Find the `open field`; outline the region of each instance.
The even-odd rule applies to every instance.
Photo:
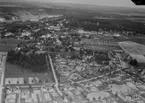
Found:
[[[43,83],[46,81],[49,83],[52,83],[53,81],[53,76],[51,72],[47,72],[47,71],[44,73],[34,73],[30,71],[26,70],[28,69],[23,69],[20,67],[16,65],[13,65],[9,63],[7,63],[5,73],[5,79],[8,78],[24,78],[26,80],[26,84],[28,82],[28,78],[30,77],[35,78],[37,78],[42,81],[40,82]],[[35,83],[38,84],[40,83]]]
[[[5,42],[7,44],[18,44],[22,42],[23,42],[23,40],[13,39],[0,39],[0,44],[1,44]]]
[[[23,42],[23,40],[11,39],[0,39],[0,51],[8,52],[9,50],[14,49],[17,47],[17,43],[18,44],[22,42]]]
[[[0,44],[0,51],[4,52],[8,52],[9,50],[13,49],[18,45],[6,44]]]

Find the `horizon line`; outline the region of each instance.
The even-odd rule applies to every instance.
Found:
[[[68,4],[81,5],[94,6],[102,6],[106,7],[104,6],[109,7],[115,7],[122,8],[125,7],[123,8],[137,9],[145,9],[145,6],[141,5],[139,6],[133,5],[135,6],[129,6],[117,5],[113,5],[99,4],[92,4],[78,3],[73,3],[65,2],[61,2],[47,1],[39,2],[41,1],[0,1],[0,2],[11,3],[30,3],[28,2],[33,3],[43,3],[41,4],[45,3],[50,4],[48,3],[59,4],[57,5],[62,4]]]

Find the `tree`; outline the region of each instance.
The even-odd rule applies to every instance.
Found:
[[[134,66],[137,66],[138,64],[137,60],[135,59],[134,59],[130,61],[130,64]]]
[[[44,81],[46,82],[44,83],[48,83],[48,79]]]
[[[100,95],[98,99],[100,100],[101,99]]]
[[[29,90],[31,94],[33,91],[33,89],[31,85],[29,85]]]
[[[93,101],[96,101],[96,99],[97,98],[93,97]]]
[[[28,81],[24,80],[24,84],[27,84],[27,82]]]
[[[118,97],[118,93],[116,93],[115,96]]]
[[[137,60],[135,58],[134,61],[133,61],[135,66],[139,65],[138,64]]]
[[[41,79],[40,81],[39,79],[39,83],[42,83]]]
[[[47,68],[46,64],[45,57],[46,54],[39,54],[41,55],[35,54],[25,55],[25,53],[20,52],[22,51],[16,51],[12,50],[8,52],[8,57],[7,59],[9,63],[10,61],[10,63],[18,65],[24,69],[24,68],[27,69],[28,69],[34,72],[45,72]]]

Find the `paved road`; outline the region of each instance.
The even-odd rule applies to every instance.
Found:
[[[2,96],[3,92],[2,94],[3,90],[4,80],[5,66],[7,55],[7,54],[0,54],[0,55],[4,56],[3,57],[2,65],[1,66],[2,70],[0,70],[0,102],[2,102]]]
[[[59,86],[58,77],[57,79],[56,73],[54,69],[54,68],[51,57],[49,54],[46,58],[49,59],[50,64],[52,71],[55,82],[55,85],[56,89],[60,96],[64,96],[63,95],[58,86]],[[47,62],[48,64],[48,59]]]

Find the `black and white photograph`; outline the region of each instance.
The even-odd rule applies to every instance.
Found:
[[[145,103],[145,0],[0,0],[0,103]]]

